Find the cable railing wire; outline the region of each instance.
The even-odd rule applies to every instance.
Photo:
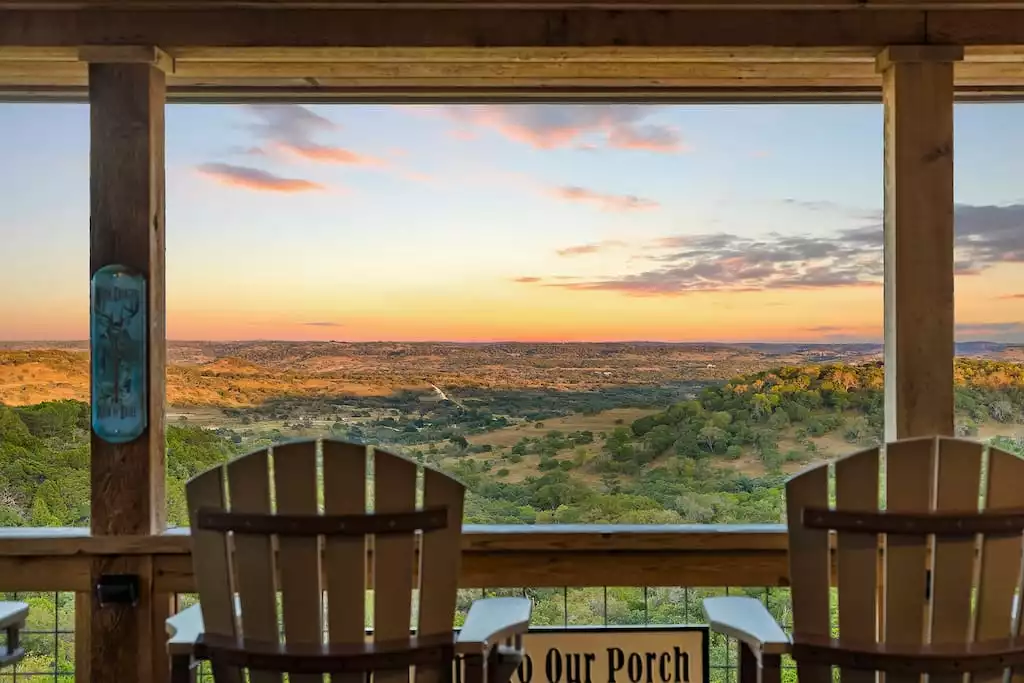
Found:
[[[516,587],[468,589],[460,590],[455,625],[460,625],[474,599],[509,595],[531,597],[535,603],[533,623],[537,627],[562,628],[602,626],[658,627],[703,623],[701,600],[708,596],[741,594],[759,598],[787,632],[792,628],[788,589],[771,587],[751,588],[628,587],[603,586],[590,588],[568,587],[536,588]],[[30,603],[30,617],[22,637],[28,656],[17,665],[0,671],[0,683],[73,683],[75,679],[74,659],[75,649],[74,616],[75,594],[68,592],[52,593],[5,593],[3,599],[24,601]],[[712,633],[710,637],[709,683],[737,683],[736,640]],[[196,601],[196,594],[177,594],[176,609],[182,609]],[[795,670],[791,661],[783,660],[784,680],[795,681]],[[200,666],[197,672],[198,682],[213,683],[208,666]]]

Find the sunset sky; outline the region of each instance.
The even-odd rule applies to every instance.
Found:
[[[583,105],[405,106],[243,106],[169,105],[167,112],[167,302],[170,339],[831,341],[878,340],[881,335],[882,110],[880,105],[697,106]],[[88,335],[88,108],[82,105],[0,105],[0,340],[86,339]],[[1024,340],[1024,104],[959,105],[956,112],[957,298],[958,339]]]

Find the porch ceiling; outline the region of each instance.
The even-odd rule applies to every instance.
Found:
[[[481,99],[878,100],[882,84],[873,63],[880,48],[892,44],[965,44],[965,61],[956,64],[957,93],[963,99],[1024,98],[1024,1],[1002,2],[971,1],[922,3],[905,0],[769,0],[570,2],[547,0],[518,3],[501,0],[429,2],[304,2],[285,0],[145,0],[60,2],[0,0],[0,99],[85,99],[87,72],[80,45],[154,45],[164,50],[170,100],[237,101],[276,99],[308,101]]]

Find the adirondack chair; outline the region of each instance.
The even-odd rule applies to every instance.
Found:
[[[969,441],[942,437],[898,440],[885,446],[884,507],[880,503],[880,451],[876,447],[835,461],[835,506],[829,507],[827,464],[815,467],[792,478],[786,486],[793,634],[791,641],[757,599],[740,597],[706,599],[704,611],[712,629],[737,639],[740,645],[740,683],[780,681],[780,655],[788,653],[795,659],[800,683],[823,683],[832,679],[832,666],[840,669],[843,682],[864,683],[876,680],[876,672],[885,672],[885,682],[918,681],[925,672],[932,683],[962,683],[965,671],[972,673],[973,682],[1003,681],[1004,670],[1013,669],[1014,679],[1024,671],[1024,640],[1020,635],[1020,607],[1015,595],[1021,588],[1022,531],[1024,527],[1024,460],[992,447],[986,458],[984,445]],[[830,615],[831,577],[838,576],[838,637],[833,637]],[[831,560],[830,531],[835,531],[834,564]]]
[[[29,610],[27,603],[12,601],[2,601],[0,605],[0,630],[5,632],[7,641],[5,646],[0,647],[0,669],[15,664],[23,658],[25,653],[20,644],[20,631],[24,628]]]
[[[522,636],[529,628],[531,601],[525,598],[496,598],[476,600],[456,638],[453,628],[459,575],[464,486],[443,474],[423,467],[422,505],[417,505],[417,463],[392,454],[334,440],[322,441],[323,513],[318,504],[317,441],[294,442],[254,452],[197,476],[185,486],[192,531],[193,564],[200,601],[167,621],[173,682],[194,680],[196,662],[209,660],[216,683],[241,683],[245,669],[253,683],[281,683],[284,672],[292,683],[320,683],[327,672],[336,683],[364,683],[372,672],[376,683],[450,683],[457,666],[462,666],[466,683],[506,683],[523,657]],[[366,589],[372,588],[372,638],[366,635]],[[372,462],[372,513],[367,512],[368,462]],[[418,589],[418,615],[414,609],[414,589]],[[284,632],[278,621],[278,591]]]

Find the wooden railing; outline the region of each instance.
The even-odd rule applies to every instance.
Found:
[[[610,586],[717,588],[726,587],[775,587],[788,585],[786,533],[783,525],[676,525],[672,526],[610,525],[469,526],[464,527],[461,588],[584,588]],[[155,536],[93,536],[85,528],[0,528],[0,592],[75,592],[75,683],[88,681],[90,614],[88,597],[93,588],[93,573],[98,559],[113,571],[120,565],[145,568],[139,584],[153,604],[167,604],[175,595],[195,592],[189,529],[173,529]],[[164,635],[161,621],[142,640],[154,656],[154,670],[160,670]]]
[[[736,586],[782,586],[787,584],[786,536],[783,525],[684,525],[662,526],[589,525],[483,526],[467,525],[463,532],[462,588],[505,586],[542,587],[559,586],[582,587],[611,585]],[[18,528],[0,530],[0,591],[91,591],[90,562],[95,557],[148,556],[152,559],[153,589],[157,594],[194,591],[188,528],[174,529],[155,536],[92,536],[86,528]]]

